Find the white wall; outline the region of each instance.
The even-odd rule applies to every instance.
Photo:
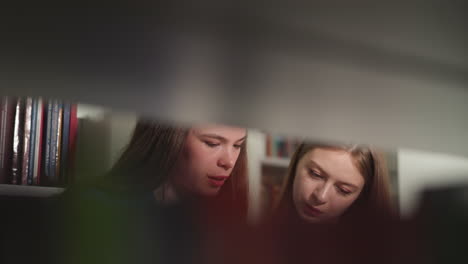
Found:
[[[444,154],[419,151],[407,149],[402,149],[398,151],[398,173],[400,209],[403,217],[408,217],[417,209],[420,199],[420,195],[423,190],[427,188],[441,187],[449,185],[454,185],[462,183],[468,183],[468,158]]]
[[[260,131],[251,129],[248,132],[247,148],[248,164],[248,168],[249,200],[249,205],[248,214],[249,220],[253,223],[259,220],[261,212],[261,160],[265,155],[266,148],[265,135]]]
[[[111,136],[110,153],[110,158],[109,160],[111,167],[119,157],[129,141],[132,134],[137,121],[137,117],[136,114],[127,112],[113,112],[110,117],[110,124],[111,130],[110,138]]]
[[[77,117],[80,119],[88,118],[96,120],[102,120],[105,118],[105,114],[108,110],[105,109],[105,108],[93,105],[85,104],[78,104],[77,109]]]
[[[119,112],[106,108],[93,105],[83,104],[78,104],[77,115],[80,120],[79,124],[79,128],[77,152],[77,166],[76,166],[78,177],[93,177],[93,174],[101,174],[106,172],[115,162],[128,142],[135,126],[137,118],[136,114],[129,112]]]
[[[39,95],[100,104],[119,109],[127,109],[163,120],[217,122],[255,128],[287,135],[313,137],[324,140],[355,141],[376,144],[391,148],[403,147],[468,156],[468,123],[466,119],[468,97],[467,80],[468,59],[464,6],[457,1],[446,1],[445,5],[429,0],[408,2],[398,1],[337,4],[333,1],[287,1],[273,1],[268,5],[259,5],[258,14],[265,17],[248,27],[244,25],[250,21],[232,21],[227,28],[220,28],[221,35],[210,36],[206,27],[191,22],[190,30],[159,35],[159,27],[138,33],[131,32],[132,37],[158,41],[166,38],[171,44],[158,49],[160,43],[154,43],[155,50],[131,49],[132,55],[116,52],[112,58],[96,56],[77,59],[75,52],[50,48],[43,55],[38,48],[36,57],[21,50],[6,49],[14,64],[5,59],[2,73],[5,77],[0,79],[3,94]],[[111,47],[121,45],[114,39],[129,39],[122,30],[120,38],[106,36],[106,32],[101,32],[102,47]],[[128,57],[146,58],[140,63],[119,63],[119,67],[106,67],[110,61],[124,61]],[[199,10],[211,14],[225,11],[221,6],[201,6]],[[25,38],[33,48],[36,38],[23,32],[17,43],[24,43]],[[237,24],[240,30],[230,37],[229,32]],[[267,30],[256,29],[263,25],[271,25]],[[171,65],[181,66],[180,72],[172,69]],[[54,29],[51,36],[60,36],[60,32]],[[196,48],[204,45],[193,44],[206,41],[206,47]],[[230,16],[218,16],[223,20]],[[148,48],[154,44],[145,42]],[[14,44],[16,35],[10,39]]]

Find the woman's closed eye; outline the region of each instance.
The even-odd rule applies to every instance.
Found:
[[[239,149],[243,148],[242,147],[242,144],[236,144],[235,143],[234,148]]]
[[[219,143],[208,141],[204,141],[204,143],[208,146],[213,148],[218,146],[221,144]]]
[[[348,195],[349,195],[353,192],[352,191],[345,188],[339,187],[337,187],[339,193],[345,196]]]
[[[317,178],[322,179],[325,177],[321,175],[320,172],[317,171],[313,169],[310,169],[308,170],[310,175],[313,177]]]

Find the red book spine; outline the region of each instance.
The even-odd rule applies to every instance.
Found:
[[[267,134],[266,137],[266,155],[267,157],[271,157],[272,155],[272,138],[270,134]]]

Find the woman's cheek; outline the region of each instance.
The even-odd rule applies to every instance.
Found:
[[[337,203],[337,207],[339,207],[339,211],[340,213],[344,213],[354,202],[357,199],[354,197],[347,197],[340,199],[341,200],[334,202]]]
[[[297,175],[299,176],[295,178],[293,185],[293,195],[297,201],[302,199],[307,200],[307,198],[312,192],[313,187],[312,187],[310,183],[309,184],[303,176],[304,175]]]
[[[302,191],[307,197],[311,195],[314,190],[316,186],[316,182],[307,175],[303,174],[300,178],[300,180],[299,184],[300,184],[303,191]]]

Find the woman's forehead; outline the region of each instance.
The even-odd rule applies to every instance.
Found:
[[[212,124],[205,124],[203,125],[199,125],[195,126],[191,129],[194,133],[199,135],[208,134],[218,135],[223,137],[230,138],[239,138],[239,139],[246,136],[246,129],[244,128],[224,125]]]
[[[330,177],[337,181],[346,182],[353,183],[351,184],[363,183],[364,179],[359,170],[356,166],[353,158],[348,151],[323,148],[317,148],[310,151],[304,155],[303,160],[304,164],[319,167],[325,173]]]

